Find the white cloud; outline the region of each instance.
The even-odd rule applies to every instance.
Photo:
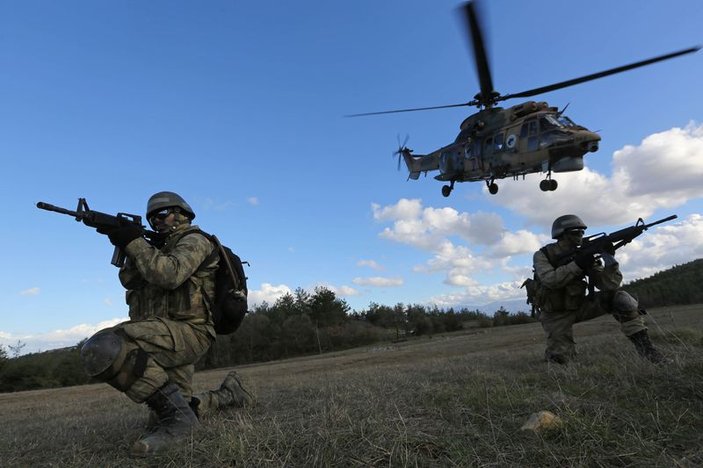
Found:
[[[23,354],[71,346],[92,335],[102,329],[111,327],[129,319],[125,318],[115,318],[94,324],[79,324],[67,329],[59,329],[43,333],[22,335],[0,332],[0,344],[5,345],[16,345],[18,341],[26,345],[22,350]]]
[[[426,250],[432,250],[447,237],[457,236],[471,242],[484,245],[493,243],[499,238],[503,229],[502,221],[497,214],[479,212],[472,214],[461,212],[449,207],[437,208],[428,207],[424,209],[420,200],[400,199],[396,204],[383,207],[377,204],[371,204],[376,221],[393,221],[393,227],[384,229],[380,234],[382,238],[414,246]]]
[[[339,295],[344,296],[355,296],[360,295],[359,291],[351,287],[344,285],[334,289],[334,292]]]
[[[268,283],[262,283],[260,290],[248,290],[248,300],[249,308],[260,304],[264,302],[271,304],[275,303],[278,298],[287,294],[292,294],[293,290],[285,284],[277,285],[272,285]]]
[[[40,288],[38,287],[34,287],[27,289],[20,292],[19,294],[23,296],[35,296],[39,294],[40,292]]]
[[[225,211],[232,207],[236,207],[236,203],[231,201],[227,201],[215,200],[211,198],[207,198],[202,201],[202,208],[207,211],[215,211],[217,212],[221,211]]]
[[[703,136],[703,124],[698,126],[692,122],[685,128],[675,128],[646,137],[639,146],[626,146],[613,154],[614,172],[613,180],[627,187],[627,195],[632,196],[656,197],[663,196],[667,198],[664,203],[677,204],[686,199],[703,195]]]
[[[357,266],[362,267],[367,267],[376,270],[383,270],[383,266],[377,263],[376,261],[368,259],[362,259],[357,262]]]
[[[418,199],[402,199],[395,205],[389,206],[381,208],[379,204],[372,204],[374,218],[380,221],[388,220],[409,219],[415,218],[419,215],[421,208],[421,201]]]
[[[352,280],[353,283],[361,286],[384,287],[397,287],[402,286],[404,282],[402,278],[373,277],[357,277]]]
[[[621,264],[621,268],[626,282],[650,276],[658,271],[677,265],[686,263],[698,258],[703,258],[703,215],[694,214],[677,223],[658,226],[646,232],[631,243],[619,250],[617,257]]]
[[[520,230],[514,233],[507,231],[503,233],[499,242],[489,248],[491,255],[499,257],[529,253],[533,253],[544,245],[545,239],[531,232],[524,230]]]
[[[464,289],[455,293],[436,296],[427,301],[440,307],[448,307],[460,305],[470,305],[483,304],[496,301],[524,297],[524,290],[519,289],[523,280],[517,280],[490,285],[481,285],[475,284],[469,285]]]
[[[259,201],[258,197],[253,196],[247,198],[247,203],[248,203],[253,206],[258,206],[260,202]]]

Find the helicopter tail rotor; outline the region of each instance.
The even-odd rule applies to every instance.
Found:
[[[395,158],[397,155],[397,170],[400,171],[401,160],[401,156],[405,154],[409,155],[412,150],[408,149],[406,145],[409,139],[409,135],[407,133],[405,138],[401,144],[400,135],[397,135],[398,146],[397,150],[392,153]]]

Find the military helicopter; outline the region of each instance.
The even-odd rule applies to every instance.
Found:
[[[499,191],[495,180],[510,177],[516,178],[537,172],[546,173],[546,178],[539,183],[542,191],[555,191],[558,185],[551,173],[583,170],[585,154],[598,151],[600,136],[584,127],[575,123],[564,114],[565,108],[561,110],[544,102],[529,101],[507,108],[496,107],[497,103],[510,99],[531,97],[698,51],[701,47],[697,46],[577,78],[517,93],[501,94],[493,89],[491,73],[484,45],[482,24],[475,0],[465,3],[461,9],[469,35],[480,85],[480,90],[470,102],[446,105],[354,114],[347,117],[354,117],[468,106],[476,106],[480,111],[464,119],[460,126],[460,131],[454,142],[427,154],[415,154],[402,143],[394,154],[403,158],[409,171],[409,179],[418,180],[420,173],[439,170],[436,180],[448,182],[442,189],[442,196],[449,197],[456,182],[485,181],[491,195]]]

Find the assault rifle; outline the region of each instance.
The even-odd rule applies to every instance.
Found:
[[[64,214],[75,217],[75,220],[82,222],[87,226],[98,229],[101,228],[116,228],[130,224],[140,227],[143,231],[143,235],[153,240],[159,237],[157,232],[146,230],[141,220],[141,216],[127,213],[117,213],[117,215],[112,215],[92,210],[89,208],[85,198],[79,198],[78,205],[75,211],[73,211],[42,202],[36,204],[37,208]],[[118,247],[115,247],[111,261],[111,264],[119,267],[123,266],[126,256]]]
[[[678,215],[672,215],[665,218],[646,224],[640,217],[634,225],[608,234],[604,232],[584,237],[581,246],[552,260],[555,266],[562,266],[572,261],[577,253],[583,252],[595,255],[605,252],[610,245],[616,250],[631,242],[634,239],[653,226],[676,219]]]

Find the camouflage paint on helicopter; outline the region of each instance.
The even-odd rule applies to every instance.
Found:
[[[353,117],[467,106],[476,106],[481,110],[462,121],[459,134],[454,142],[428,154],[415,156],[403,143],[395,153],[403,157],[410,172],[409,178],[416,180],[422,172],[439,171],[435,179],[450,183],[442,187],[442,194],[446,197],[451,193],[456,182],[485,181],[491,195],[499,192],[495,180],[510,177],[514,178],[537,172],[547,173],[546,178],[539,183],[542,191],[554,191],[558,184],[551,176],[552,172],[578,171],[584,168],[584,155],[598,150],[600,136],[573,122],[560,111],[544,102],[529,101],[506,109],[494,106],[499,102],[510,99],[531,97],[698,51],[700,46],[693,47],[584,76],[516,93],[501,94],[494,90],[490,68],[484,45],[478,2],[474,0],[463,4],[462,11],[479,79],[480,91],[471,101],[457,104],[366,113],[349,115]]]
[[[400,150],[410,173],[409,178],[416,180],[422,172],[439,170],[440,174],[434,179],[450,182],[441,189],[444,196],[449,196],[455,182],[478,181],[485,180],[491,194],[497,193],[498,187],[494,180],[509,177],[515,178],[534,172],[548,172],[548,177],[540,183],[541,190],[548,191],[557,189],[557,181],[551,178],[551,172],[580,171],[584,166],[583,158],[586,153],[597,151],[600,136],[575,123],[561,112],[544,102],[530,101],[507,109],[496,107],[484,110],[465,119],[462,123],[455,142],[426,155],[413,155],[407,147]]]

